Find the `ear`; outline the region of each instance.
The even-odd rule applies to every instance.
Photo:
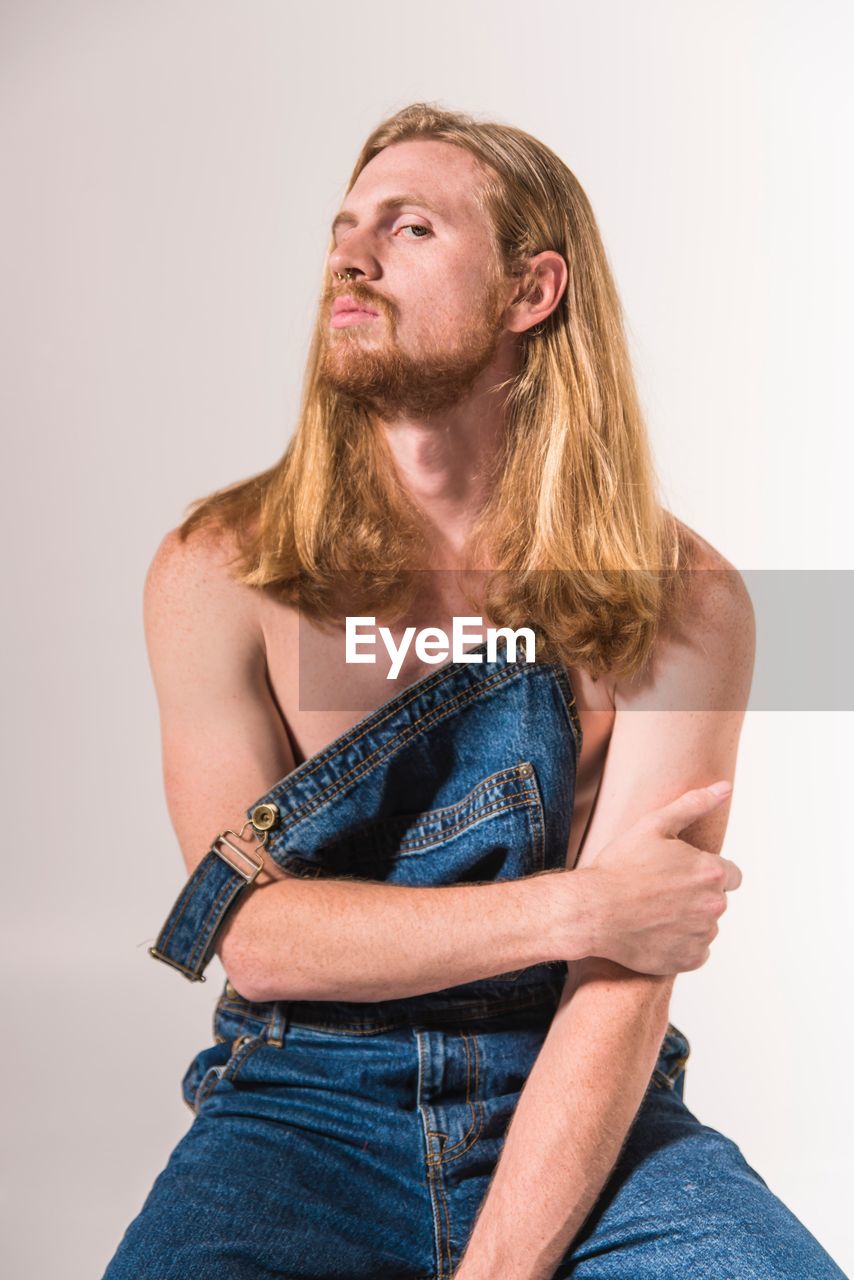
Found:
[[[562,255],[553,250],[546,250],[530,258],[520,288],[508,306],[505,318],[505,326],[508,331],[522,333],[543,322],[557,306],[566,288],[568,280],[568,266]]]

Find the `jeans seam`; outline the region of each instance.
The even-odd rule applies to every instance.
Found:
[[[523,794],[498,798],[482,808],[476,814],[441,833],[434,835],[413,838],[402,842],[398,850],[404,857],[410,852],[418,853],[445,844],[450,840],[467,831],[484,819],[492,817],[500,813],[517,808],[531,808],[536,802],[536,798],[528,792]],[[433,812],[425,809],[425,813]]]
[[[543,871],[545,867],[545,841],[544,837],[545,823],[541,790],[536,778],[536,773],[531,775],[533,803],[529,807],[528,816],[532,837],[534,871]]]
[[[452,814],[456,810],[462,810],[476,801],[481,792],[501,787],[513,781],[521,782],[522,787],[508,795],[497,795],[482,808],[463,821],[450,824],[448,828],[436,834],[412,837],[403,841],[403,846],[418,847],[419,841],[425,841],[431,845],[443,842],[445,838],[466,830],[485,816],[495,811],[497,806],[512,805],[539,800],[539,788],[532,784],[533,779],[527,775],[519,772],[522,762],[494,772],[475,785],[462,799],[454,803],[422,811],[437,820],[442,814]],[[394,815],[385,821],[389,823],[409,817],[418,817],[422,814]]]
[[[556,680],[562,699],[562,704],[566,712],[571,728],[575,753],[575,765],[577,770],[583,744],[583,733],[575,695],[569,675],[562,663],[557,662],[550,666]]]
[[[197,967],[209,944],[221,925],[224,916],[233,899],[246,886],[242,879],[237,884],[227,881],[222,887],[209,908],[202,923],[197,930],[195,943],[188,957],[191,966]]]
[[[212,862],[202,873],[197,883],[194,887],[193,894],[188,894],[185,899],[175,917],[171,922],[168,933],[164,935],[162,942],[162,946],[165,950],[171,940],[179,923],[185,912],[192,896],[202,885],[210,873],[214,864]],[[186,969],[186,966],[180,965],[181,968]],[[193,970],[187,970],[189,973]]]
[[[232,1055],[223,1069],[222,1078],[234,1082],[250,1056],[267,1044],[266,1035],[248,1037]]]
[[[460,1032],[465,1044],[467,1069],[466,1092],[466,1103],[470,1106],[472,1119],[469,1128],[464,1136],[449,1147],[443,1147],[440,1156],[440,1163],[444,1165],[458,1159],[472,1149],[479,1139],[484,1124],[484,1108],[478,1097],[479,1087],[479,1055],[476,1035]],[[474,1059],[474,1085],[472,1090],[472,1052]],[[446,1159],[448,1153],[456,1151],[456,1154]],[[474,1137],[465,1145],[469,1138],[474,1132]],[[471,1040],[471,1052],[469,1043]]]
[[[443,1248],[447,1248],[450,1263],[450,1225],[448,1205],[441,1179],[441,1170],[438,1162],[431,1153],[431,1139],[433,1132],[427,1128],[427,1117],[422,1096],[422,1084],[424,1077],[424,1059],[421,1034],[416,1034],[418,1062],[417,1104],[425,1140],[425,1163],[433,1224],[434,1247],[437,1271],[436,1280],[441,1280],[444,1275]],[[443,1237],[442,1212],[447,1232],[447,1245]]]

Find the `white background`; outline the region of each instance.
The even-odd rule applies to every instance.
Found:
[[[280,456],[293,425],[328,227],[363,139],[382,117],[419,98],[511,122],[542,138],[567,161],[592,199],[625,308],[666,503],[742,570],[852,568],[850,359],[852,341],[851,6],[826,0],[643,0],[328,4],[299,10],[281,0],[6,1],[0,17],[0,142],[4,180],[0,245],[7,572],[4,953],[7,1263],[9,1274],[87,1280],[99,1275],[191,1115],[179,1097],[180,1075],[206,1042],[221,970],[214,961],[207,985],[191,985],[146,954],[184,878],[162,791],[156,704],[146,662],[141,614],[142,579],[158,541],[193,498],[267,466]],[[854,1269],[848,1166],[852,1144],[850,712],[749,711],[743,734],[726,851],[745,871],[707,966],[678,980],[672,1017],[692,1042],[685,1100],[704,1121],[725,1131],[845,1269]]]

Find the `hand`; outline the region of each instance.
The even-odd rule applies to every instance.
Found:
[[[739,887],[743,876],[734,862],[678,839],[678,833],[716,808],[730,795],[700,788],[687,791],[676,800],[648,814],[598,852],[589,866],[572,872],[589,926],[588,955],[602,956],[634,971],[655,975],[670,975],[702,967],[710,953],[710,945],[718,931],[717,921],[727,907],[726,893]],[[578,958],[576,933],[574,942],[567,941],[568,959]]]

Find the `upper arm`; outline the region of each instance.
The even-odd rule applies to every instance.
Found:
[[[235,581],[226,570],[227,544],[207,534],[194,534],[183,544],[174,529],[162,539],[146,575],[143,597],[145,640],[160,713],[163,776],[168,809],[189,874],[212,845],[214,837],[228,827],[240,832],[248,808],[294,766],[290,743],[267,681],[265,651],[253,589]]]
[[[616,685],[616,716],[596,800],[576,866],[588,866],[600,849],[644,814],[679,797],[684,791],[723,779],[733,780],[739,739],[752,679],[755,643],[755,624],[751,600],[740,574],[718,555],[706,556],[689,580],[687,606],[681,626],[661,631],[650,670],[644,679]],[[683,831],[680,838],[709,852],[721,852],[731,802],[727,801]],[[583,972],[621,972],[618,966],[599,961],[583,961]]]

